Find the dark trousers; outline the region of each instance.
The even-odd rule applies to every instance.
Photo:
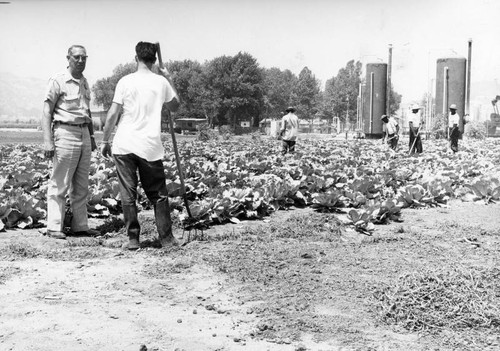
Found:
[[[390,148],[394,150],[396,150],[398,143],[399,137],[397,134],[393,133],[394,134],[388,134],[387,137],[387,142]]]
[[[159,200],[167,197],[166,179],[163,164],[161,160],[154,161],[150,162],[133,154],[128,154],[124,155],[113,155],[115,162],[120,188],[122,205],[135,205],[137,198],[137,193],[138,179],[137,173],[138,171],[142,186],[149,200],[155,205]]]
[[[287,152],[292,153],[296,152],[295,151],[295,147],[296,141],[294,140],[282,140],[282,153],[284,156]]]
[[[136,204],[137,196],[138,178],[137,173],[139,173],[140,180],[143,188],[149,200],[153,203],[156,223],[159,236],[161,240],[168,240],[172,238],[172,225],[168,200],[168,194],[166,186],[166,179],[163,164],[161,160],[154,161],[150,162],[133,154],[128,154],[124,155],[113,155],[118,177],[125,224],[129,238],[134,240],[138,240],[140,232],[140,226],[137,217],[137,209]]]
[[[458,127],[451,127],[450,130],[450,145],[451,149],[453,152],[457,152],[458,150],[458,141],[460,137],[460,131]]]
[[[417,153],[421,153],[423,152],[423,148],[421,138],[419,132],[417,136],[418,128],[414,128],[410,127],[409,134],[409,143],[410,153],[414,153],[416,151]]]

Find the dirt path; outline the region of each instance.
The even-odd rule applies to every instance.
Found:
[[[270,349],[269,343],[250,339],[248,335],[255,320],[232,298],[223,278],[205,267],[193,266],[179,274],[173,273],[156,278],[157,273],[147,273],[147,267],[158,265],[158,259],[149,258],[139,253],[133,257],[119,256],[104,260],[85,260],[81,262],[51,261],[44,259],[34,259],[1,265],[15,274],[0,287],[0,298],[3,302],[0,311],[2,317],[0,339],[0,349],[8,350],[139,350],[140,345],[147,345],[149,350],[237,350],[241,349],[262,350]],[[272,345],[273,350],[287,349],[278,345]],[[169,259],[161,259],[162,263],[168,263]]]
[[[447,208],[404,210],[404,222],[377,227],[375,235],[370,237],[347,231],[340,235],[324,232],[325,224],[307,230],[307,220],[319,216],[310,209],[279,212],[264,222],[252,222],[215,227],[204,233],[208,237],[219,237],[216,241],[195,241],[182,249],[161,250],[148,247],[132,254],[108,245],[97,245],[91,241],[56,241],[47,239],[34,230],[1,232],[0,238],[0,350],[129,350],[138,351],[143,344],[150,350],[399,350],[455,349],[442,343],[444,336],[421,335],[382,324],[370,308],[369,291],[374,284],[389,281],[402,272],[459,260],[487,266],[497,265],[500,249],[500,205],[454,202]],[[499,348],[498,339],[493,338],[490,345],[478,349]],[[264,242],[259,234],[276,235]],[[291,217],[299,223],[286,226]]]

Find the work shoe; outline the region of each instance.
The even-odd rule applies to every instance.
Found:
[[[101,232],[97,230],[91,229],[87,229],[89,230],[83,231],[72,232],[71,235],[76,236],[91,236],[93,237],[102,235],[101,234]]]
[[[170,210],[168,202],[168,197],[157,202],[154,206],[154,212],[157,230],[159,237],[160,242],[162,247],[173,246],[180,246],[181,242],[173,236],[172,229],[172,223],[170,214]]]
[[[138,250],[140,247],[139,240],[134,238],[129,238],[129,242],[123,245],[122,247],[123,249],[132,250]]]
[[[66,235],[63,232],[59,231],[51,231],[47,230],[46,235],[49,237],[56,239],[62,239],[62,240],[66,239]]]
[[[170,246],[183,246],[183,242],[182,242],[173,236],[170,238],[160,238],[160,243],[163,248]]]
[[[136,250],[140,248],[139,241],[140,231],[140,227],[137,216],[137,208],[135,204],[131,205],[122,205],[125,225],[128,237],[129,237],[129,242],[122,247],[125,249],[132,250]]]

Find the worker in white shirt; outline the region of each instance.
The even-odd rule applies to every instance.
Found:
[[[398,123],[395,119],[394,117],[390,117],[386,115],[382,115],[381,119],[382,121],[385,125],[386,134],[385,135],[385,140],[388,144],[391,149],[396,150],[399,138],[399,127]]]
[[[418,105],[414,104],[411,109],[412,109],[412,113],[408,116],[409,128],[409,142],[410,154],[412,154],[416,151],[418,153],[423,153],[423,148],[421,139],[420,134],[421,129],[424,123],[421,116],[420,112],[420,108]]]

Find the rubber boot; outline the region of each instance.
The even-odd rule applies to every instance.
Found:
[[[173,236],[172,229],[172,223],[170,214],[170,210],[168,202],[168,198],[161,198],[154,206],[154,211],[156,224],[159,237],[160,241],[162,247],[173,246],[177,246],[181,243]]]
[[[140,248],[139,241],[140,227],[137,216],[137,208],[135,204],[133,205],[123,205],[123,210],[125,226],[129,238],[129,242],[124,247],[130,250],[136,250]]]

